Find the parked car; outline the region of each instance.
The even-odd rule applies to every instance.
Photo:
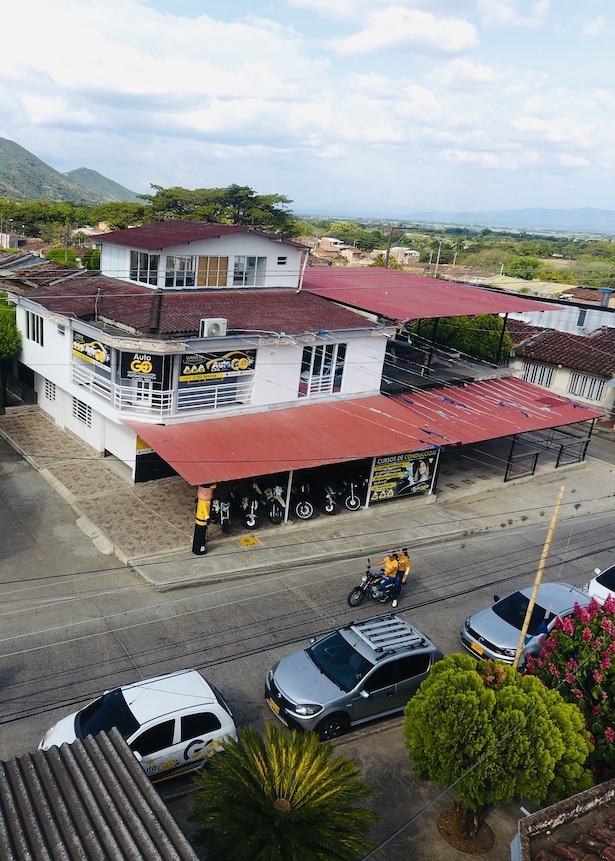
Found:
[[[317,731],[322,740],[334,738],[353,726],[400,712],[428,674],[435,661],[442,659],[442,654],[428,638],[398,615],[387,615],[354,623],[339,629],[319,640],[312,640],[311,645],[284,658],[270,669],[266,676],[265,696],[270,709],[288,727]]]
[[[495,595],[493,605],[469,617],[462,626],[460,633],[462,645],[476,657],[502,661],[513,664],[527,611],[533,590],[532,586],[512,593],[501,599]],[[584,606],[589,604],[589,596],[580,589],[564,583],[548,582],[539,585],[521,656],[539,653],[543,639],[553,628],[557,617],[564,618],[574,612],[575,603]]]
[[[38,748],[44,750],[116,727],[124,737],[146,773],[153,780],[201,767],[212,754],[222,748],[226,738],[237,738],[236,728],[231,711],[221,694],[195,670],[185,670],[144,680],[107,691],[82,709],[62,719],[47,731]]]
[[[583,586],[583,591],[587,593],[590,598],[593,597],[602,604],[609,596],[615,598],[615,564],[603,570],[596,568],[594,571],[595,577]]]

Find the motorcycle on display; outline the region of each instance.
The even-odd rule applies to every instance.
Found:
[[[261,492],[255,481],[252,486],[252,492],[242,497],[241,504],[242,514],[245,526],[249,529],[257,529],[260,525],[260,520],[259,513]]]
[[[337,513],[339,506],[339,497],[337,487],[331,482],[326,482],[323,487],[323,495],[321,503],[322,510],[325,514],[330,515]]]
[[[368,558],[366,570],[362,577],[360,584],[352,589],[347,598],[347,603],[352,607],[356,607],[362,604],[367,597],[379,603],[385,603],[391,598],[391,594],[394,583],[392,582],[383,587],[382,582],[384,575],[384,571],[382,570],[376,572],[371,570],[371,564]]]
[[[277,484],[272,487],[265,488],[263,492],[266,501],[268,518],[273,524],[281,524],[284,520],[286,507],[286,503],[283,496],[284,490],[282,486]]]
[[[314,516],[315,512],[315,507],[310,495],[310,485],[306,482],[301,482],[295,490],[296,497],[293,502],[293,510],[299,519],[306,520]]]
[[[351,511],[356,511],[360,509],[363,503],[360,493],[361,487],[366,483],[357,477],[352,477],[344,481],[344,504],[347,509]]]

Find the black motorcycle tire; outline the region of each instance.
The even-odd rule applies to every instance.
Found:
[[[256,529],[260,526],[258,515],[254,514],[250,514],[245,516],[244,520],[246,528],[252,530]]]
[[[229,534],[231,530],[231,524],[229,518],[224,518],[226,519],[221,520],[220,523],[222,533],[227,534]]]
[[[284,519],[284,511],[282,507],[277,503],[272,503],[269,507],[268,514],[269,520],[276,525],[282,523]]]
[[[337,513],[338,508],[337,503],[333,500],[328,500],[324,502],[322,508],[324,513],[328,515],[333,515]]]
[[[295,513],[300,519],[305,520],[312,518],[314,514],[314,505],[310,500],[306,499],[300,499],[295,505]]]
[[[344,502],[346,508],[351,511],[357,511],[361,506],[361,502],[358,496],[354,495],[349,495]]]
[[[349,594],[347,598],[347,603],[352,607],[356,607],[362,604],[365,598],[365,594],[364,590],[360,587],[355,587]]]

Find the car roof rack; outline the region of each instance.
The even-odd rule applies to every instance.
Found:
[[[425,637],[419,633],[406,621],[396,616],[392,615],[374,619],[356,622],[350,625],[350,629],[358,636],[371,648],[377,652],[381,652],[404,647],[415,647],[426,643]]]

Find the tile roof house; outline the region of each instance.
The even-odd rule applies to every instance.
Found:
[[[586,335],[580,335],[532,326],[517,320],[509,320],[508,325],[514,344],[511,366],[520,373],[524,380],[540,385],[558,394],[576,398],[589,405],[613,412],[615,397],[615,327],[603,327]]]
[[[0,763],[0,857],[5,861],[24,861],[28,859],[78,861],[85,859],[121,859],[125,861],[198,861],[198,857],[117,729],[71,743],[25,755]]]

